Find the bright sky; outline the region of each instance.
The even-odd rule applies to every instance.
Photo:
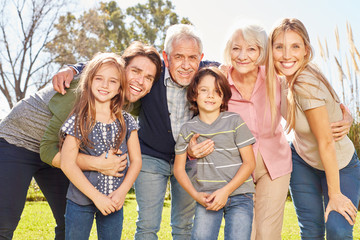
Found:
[[[243,19],[251,19],[255,20],[264,26],[268,32],[274,23],[280,18],[289,17],[295,17],[301,20],[306,26],[311,38],[312,45],[316,51],[315,56],[317,61],[320,57],[318,49],[318,37],[324,46],[324,39],[327,40],[330,53],[337,54],[334,30],[338,25],[342,52],[348,52],[346,28],[347,20],[352,26],[356,46],[360,49],[360,0],[300,0],[296,1],[292,0],[259,0],[255,1],[245,0],[172,0],[176,13],[182,17],[188,17],[201,33],[203,38],[204,50],[204,59],[211,60],[222,61],[222,54],[229,30],[234,23]],[[124,9],[137,3],[143,3],[147,0],[117,0],[120,7]],[[3,118],[9,110],[6,104],[1,105],[4,101],[1,95],[0,99],[0,118]],[[92,6],[100,1],[90,0],[81,0],[82,6]],[[333,72],[337,77],[337,71],[334,67]]]

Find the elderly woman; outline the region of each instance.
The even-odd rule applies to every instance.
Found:
[[[252,238],[257,239],[281,239],[281,233],[284,208],[292,169],[290,148],[283,131],[281,124],[281,115],[277,114],[272,122],[271,114],[266,93],[265,72],[264,63],[266,55],[267,35],[264,29],[257,25],[250,24],[238,27],[227,42],[224,53],[225,63],[231,66],[228,75],[228,79],[232,92],[232,97],[229,103],[229,111],[235,112],[241,115],[256,139],[256,142],[253,147],[256,158],[256,166],[253,177],[256,189],[254,208],[254,221]],[[277,92],[279,97],[275,100],[277,109],[280,108],[281,101],[280,96],[280,84],[277,82]]]

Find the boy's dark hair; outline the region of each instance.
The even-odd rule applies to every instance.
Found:
[[[220,107],[220,112],[227,111],[228,109],[228,103],[232,95],[232,93],[228,82],[226,77],[225,76],[218,68],[214,67],[206,67],[201,69],[195,74],[195,75],[188,87],[187,92],[187,98],[190,104],[190,109],[194,112],[195,116],[199,114],[198,106],[196,101],[198,94],[198,86],[200,82],[203,77],[209,75],[214,77],[217,90],[220,90],[222,99],[222,103]]]

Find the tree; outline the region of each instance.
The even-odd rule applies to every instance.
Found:
[[[75,63],[78,61],[84,61],[89,59],[96,53],[100,51],[107,51],[106,47],[110,45],[109,41],[105,35],[106,28],[105,23],[105,15],[101,15],[94,9],[92,9],[87,12],[84,12],[78,19],[72,14],[68,12],[66,15],[59,17],[58,23],[54,25],[57,32],[53,42],[49,42],[46,46],[46,50],[53,56],[55,62],[61,65],[61,66],[67,63]]]
[[[129,7],[127,10],[127,14],[133,18],[133,21],[131,21],[131,28],[135,30],[134,34],[134,38],[138,39],[156,46],[158,50],[162,50],[165,37],[165,33],[168,27],[171,25],[179,23],[179,18],[177,14],[173,11],[174,7],[169,0],[164,1],[160,0],[150,0],[145,4],[138,4],[133,7]],[[182,18],[180,22],[185,24],[189,24],[191,23],[188,18]]]
[[[49,75],[52,69],[52,58],[46,53],[43,50],[47,43],[52,41],[53,24],[57,19],[61,8],[66,5],[66,0],[14,0],[10,1],[6,0],[0,0],[0,82],[0,89],[7,101],[10,108],[13,108],[14,103],[24,98],[29,88],[33,86],[39,89],[46,85],[49,80]]]
[[[55,56],[55,61],[61,65],[90,59],[96,52],[103,51],[108,51],[121,53],[132,41],[139,40],[155,46],[158,50],[162,50],[165,32],[169,26],[180,22],[185,23],[191,23],[186,17],[179,20],[178,16],[174,11],[174,7],[169,0],[149,0],[144,4],[139,4],[128,8],[124,11],[118,6],[116,1],[106,2],[108,3],[101,2],[97,8],[90,9],[77,18],[73,14],[69,13],[59,18],[59,22],[55,26],[57,31],[56,40],[50,43],[46,46],[47,51]]]

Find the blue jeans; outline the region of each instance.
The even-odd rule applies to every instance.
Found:
[[[66,194],[69,183],[67,178],[60,169],[52,167],[41,161],[39,154],[11,144],[0,138],[0,239],[11,239],[20,219],[26,199],[27,191],[32,177],[34,177],[41,190],[45,196],[54,216],[56,222],[55,233],[55,239],[65,239],[65,222],[64,218],[66,203]]]
[[[209,211],[199,203],[196,204],[195,216],[191,239],[196,240],[217,240],[223,216],[224,216],[225,220],[224,239],[229,240],[249,240],[251,235],[253,216],[253,194],[241,194],[229,197],[227,202],[224,208],[218,211]]]
[[[291,175],[290,186],[290,190],[298,219],[302,239],[324,239],[326,229],[326,238],[330,240],[338,240],[353,239],[352,234],[353,228],[342,215],[334,211],[330,212],[327,223],[325,225],[324,216],[324,210],[329,202],[327,185],[325,172],[314,168],[307,164],[297,153],[293,146],[291,145],[293,165],[293,171]],[[347,166],[339,171],[341,192],[351,200],[355,206],[358,206],[360,197],[360,162],[355,152],[353,157]]]
[[[173,165],[161,159],[146,155],[142,155],[143,162],[141,171],[135,183],[135,190],[138,207],[138,219],[136,223],[137,227],[135,235],[135,239],[144,239],[148,240],[157,239],[157,233],[160,228],[161,218],[168,181],[170,178],[171,196],[171,219],[172,235],[174,240],[186,239],[190,239],[195,207],[195,202],[191,197],[179,184],[173,174]],[[186,165],[186,170],[191,180],[194,177],[196,169],[196,161],[189,161]]]
[[[120,210],[105,216],[98,210],[94,204],[83,206],[79,205],[75,203],[70,200],[67,200],[66,212],[65,217],[65,224],[66,228],[65,232],[66,240],[88,240],[91,230],[94,218],[95,215],[96,219],[96,222],[98,239],[103,240],[112,240],[121,239],[122,228],[123,222],[123,207]]]

